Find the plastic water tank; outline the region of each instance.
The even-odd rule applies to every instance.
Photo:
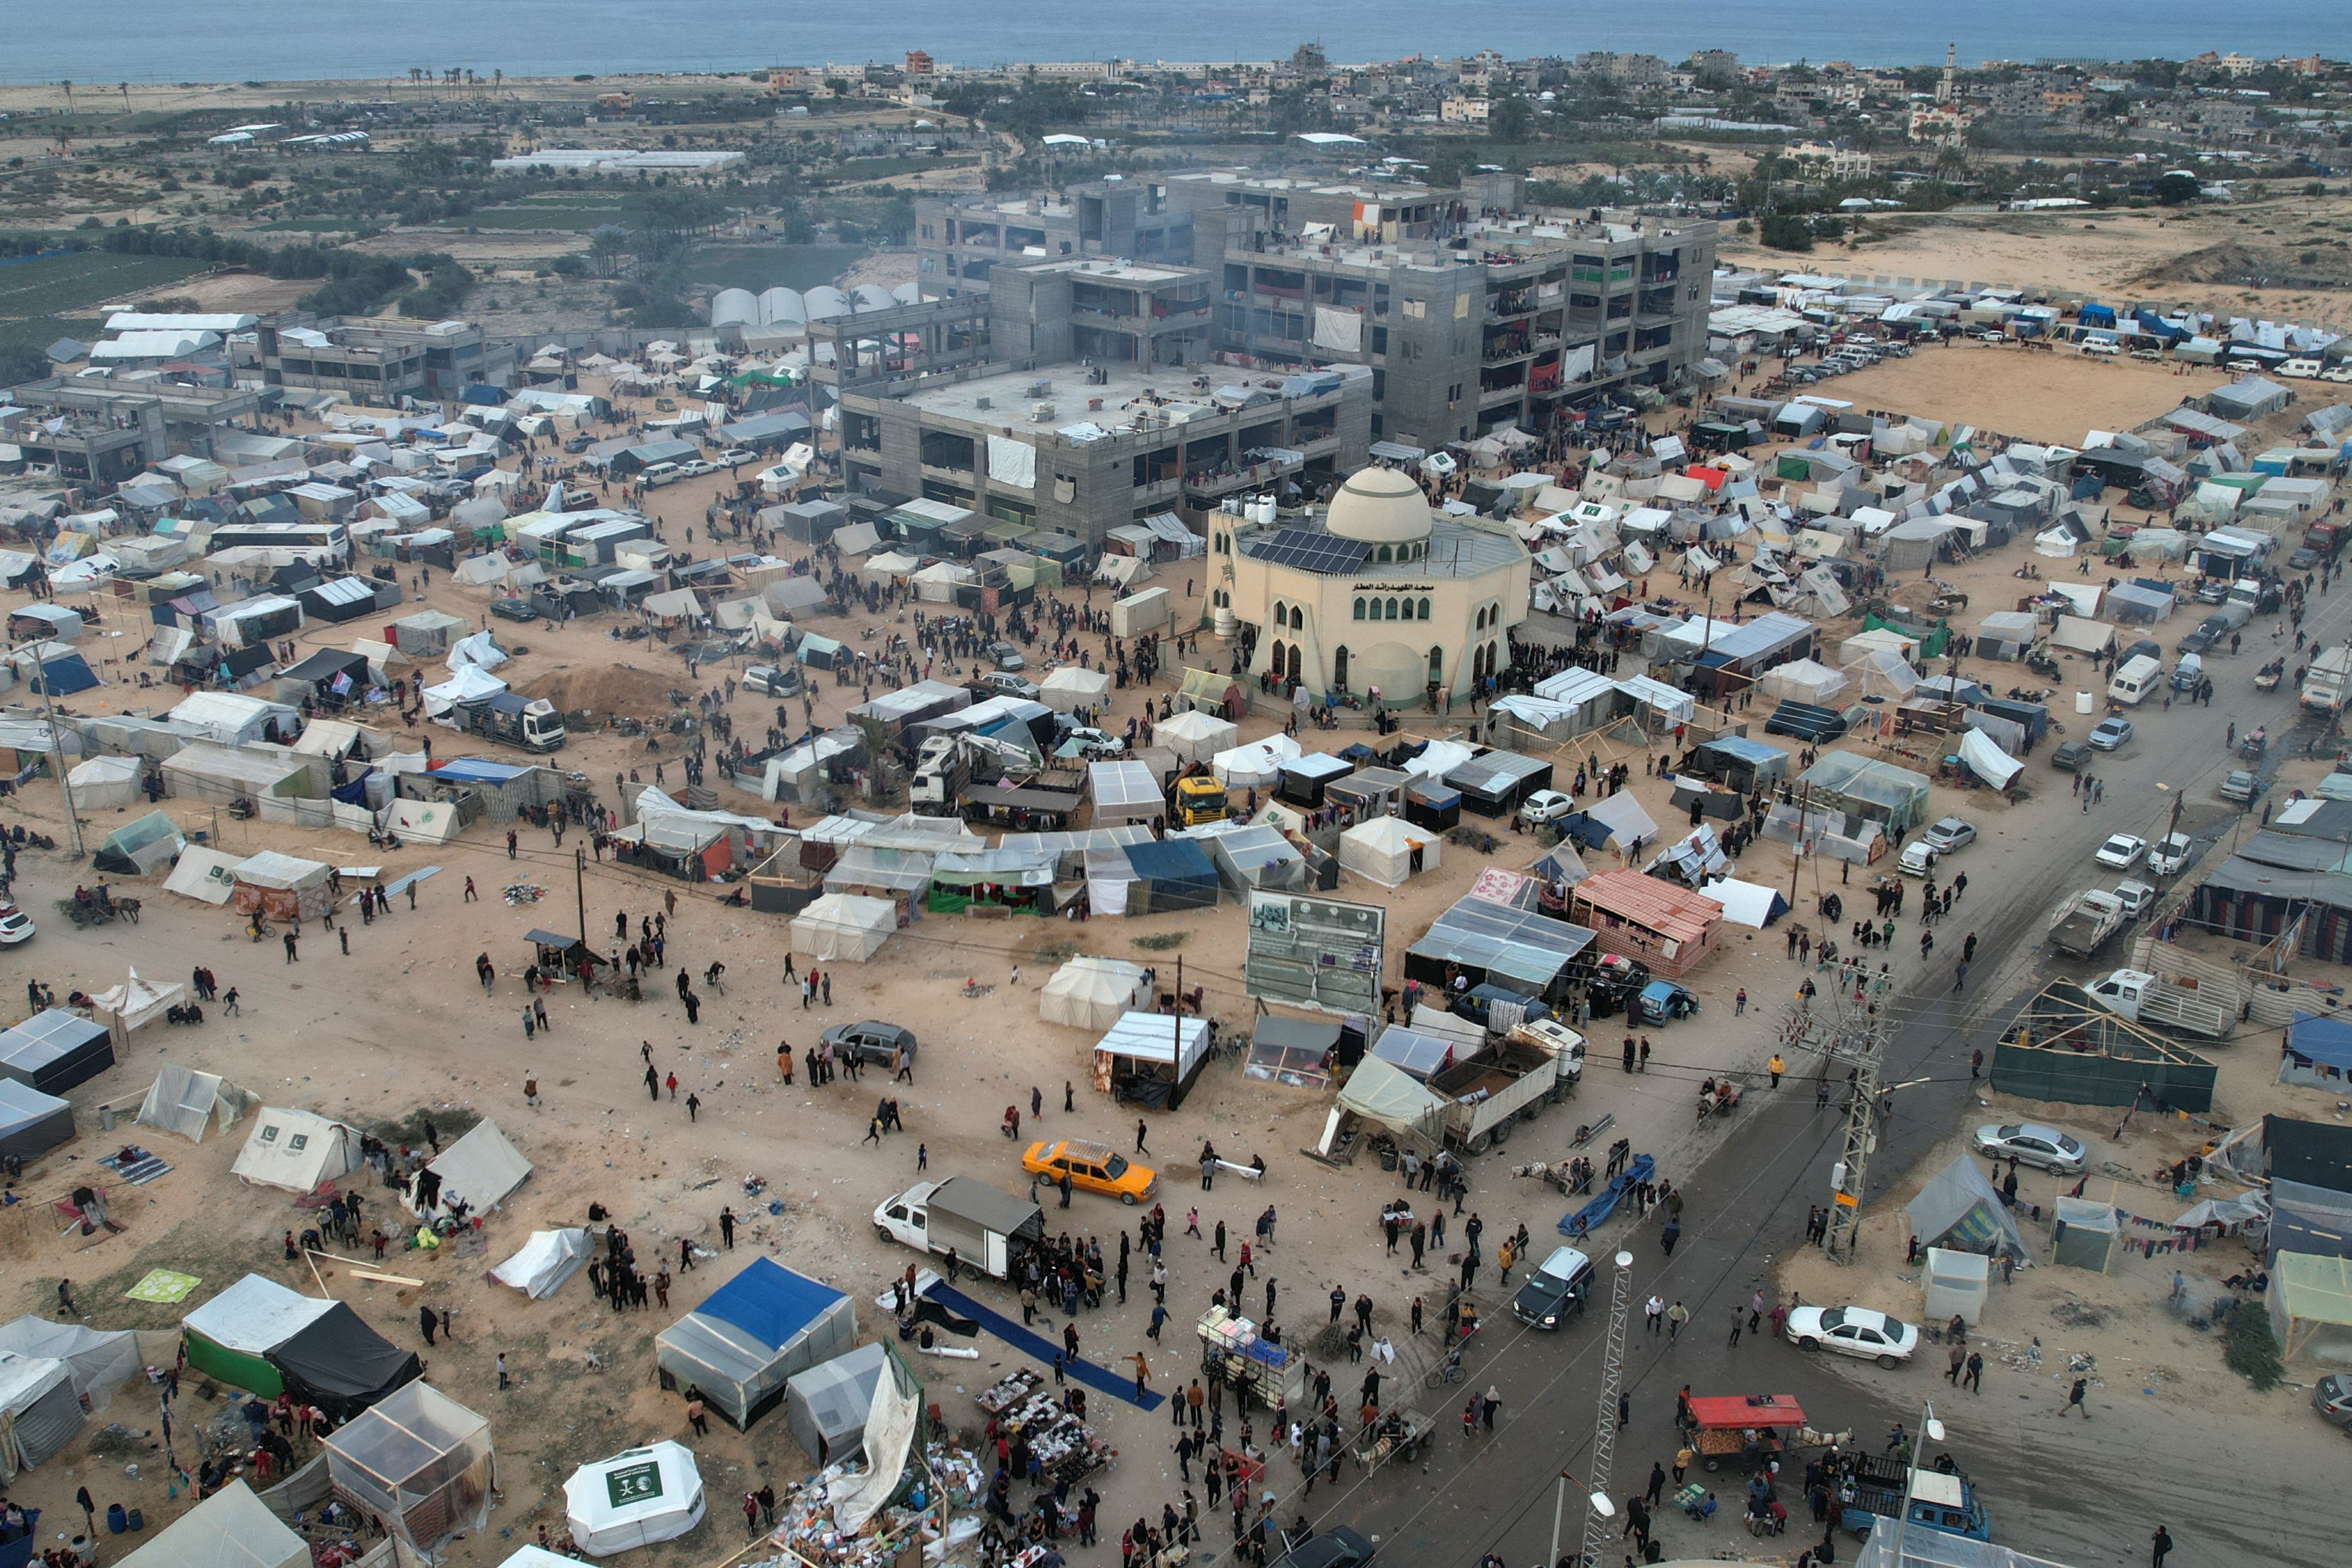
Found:
[[[1214,611],[1213,622],[1215,635],[1221,640],[1229,640],[1235,635],[1237,629],[1237,618],[1234,611],[1228,606],[1220,606]]]

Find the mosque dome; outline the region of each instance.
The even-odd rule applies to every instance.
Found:
[[[1432,531],[1432,517],[1426,497],[1416,482],[1400,470],[1370,466],[1349,476],[1331,497],[1325,526],[1333,536],[1370,543],[1392,544],[1427,540]]]

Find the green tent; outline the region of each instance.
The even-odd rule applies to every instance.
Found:
[[[331,1299],[308,1298],[262,1277],[249,1274],[183,1318],[184,1343],[189,1366],[217,1382],[273,1399],[286,1388],[280,1373],[268,1354],[337,1308]]]

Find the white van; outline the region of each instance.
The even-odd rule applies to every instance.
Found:
[[[2100,340],[2085,340],[2078,346],[2083,355],[2108,358],[2118,357],[2122,350],[2115,341]]]
[[[2158,690],[2161,683],[2162,668],[2158,659],[2142,653],[2127,661],[2118,669],[2107,685],[2107,695],[2112,700],[2137,706],[2148,695]]]
[[[2310,358],[2297,358],[2286,361],[2277,367],[2276,373],[2284,379],[2316,379],[2325,368],[2321,361]]]
[[[660,487],[688,477],[678,464],[663,462],[651,465],[643,471],[639,478],[640,485],[646,488]]]

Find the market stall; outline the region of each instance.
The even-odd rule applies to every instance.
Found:
[[[1203,1346],[1203,1373],[1208,1381],[1224,1383],[1244,1409],[1253,1402],[1269,1410],[1285,1404],[1297,1408],[1305,1398],[1305,1356],[1261,1336],[1256,1324],[1223,1307],[1213,1307],[1198,1320],[1195,1331]]]

